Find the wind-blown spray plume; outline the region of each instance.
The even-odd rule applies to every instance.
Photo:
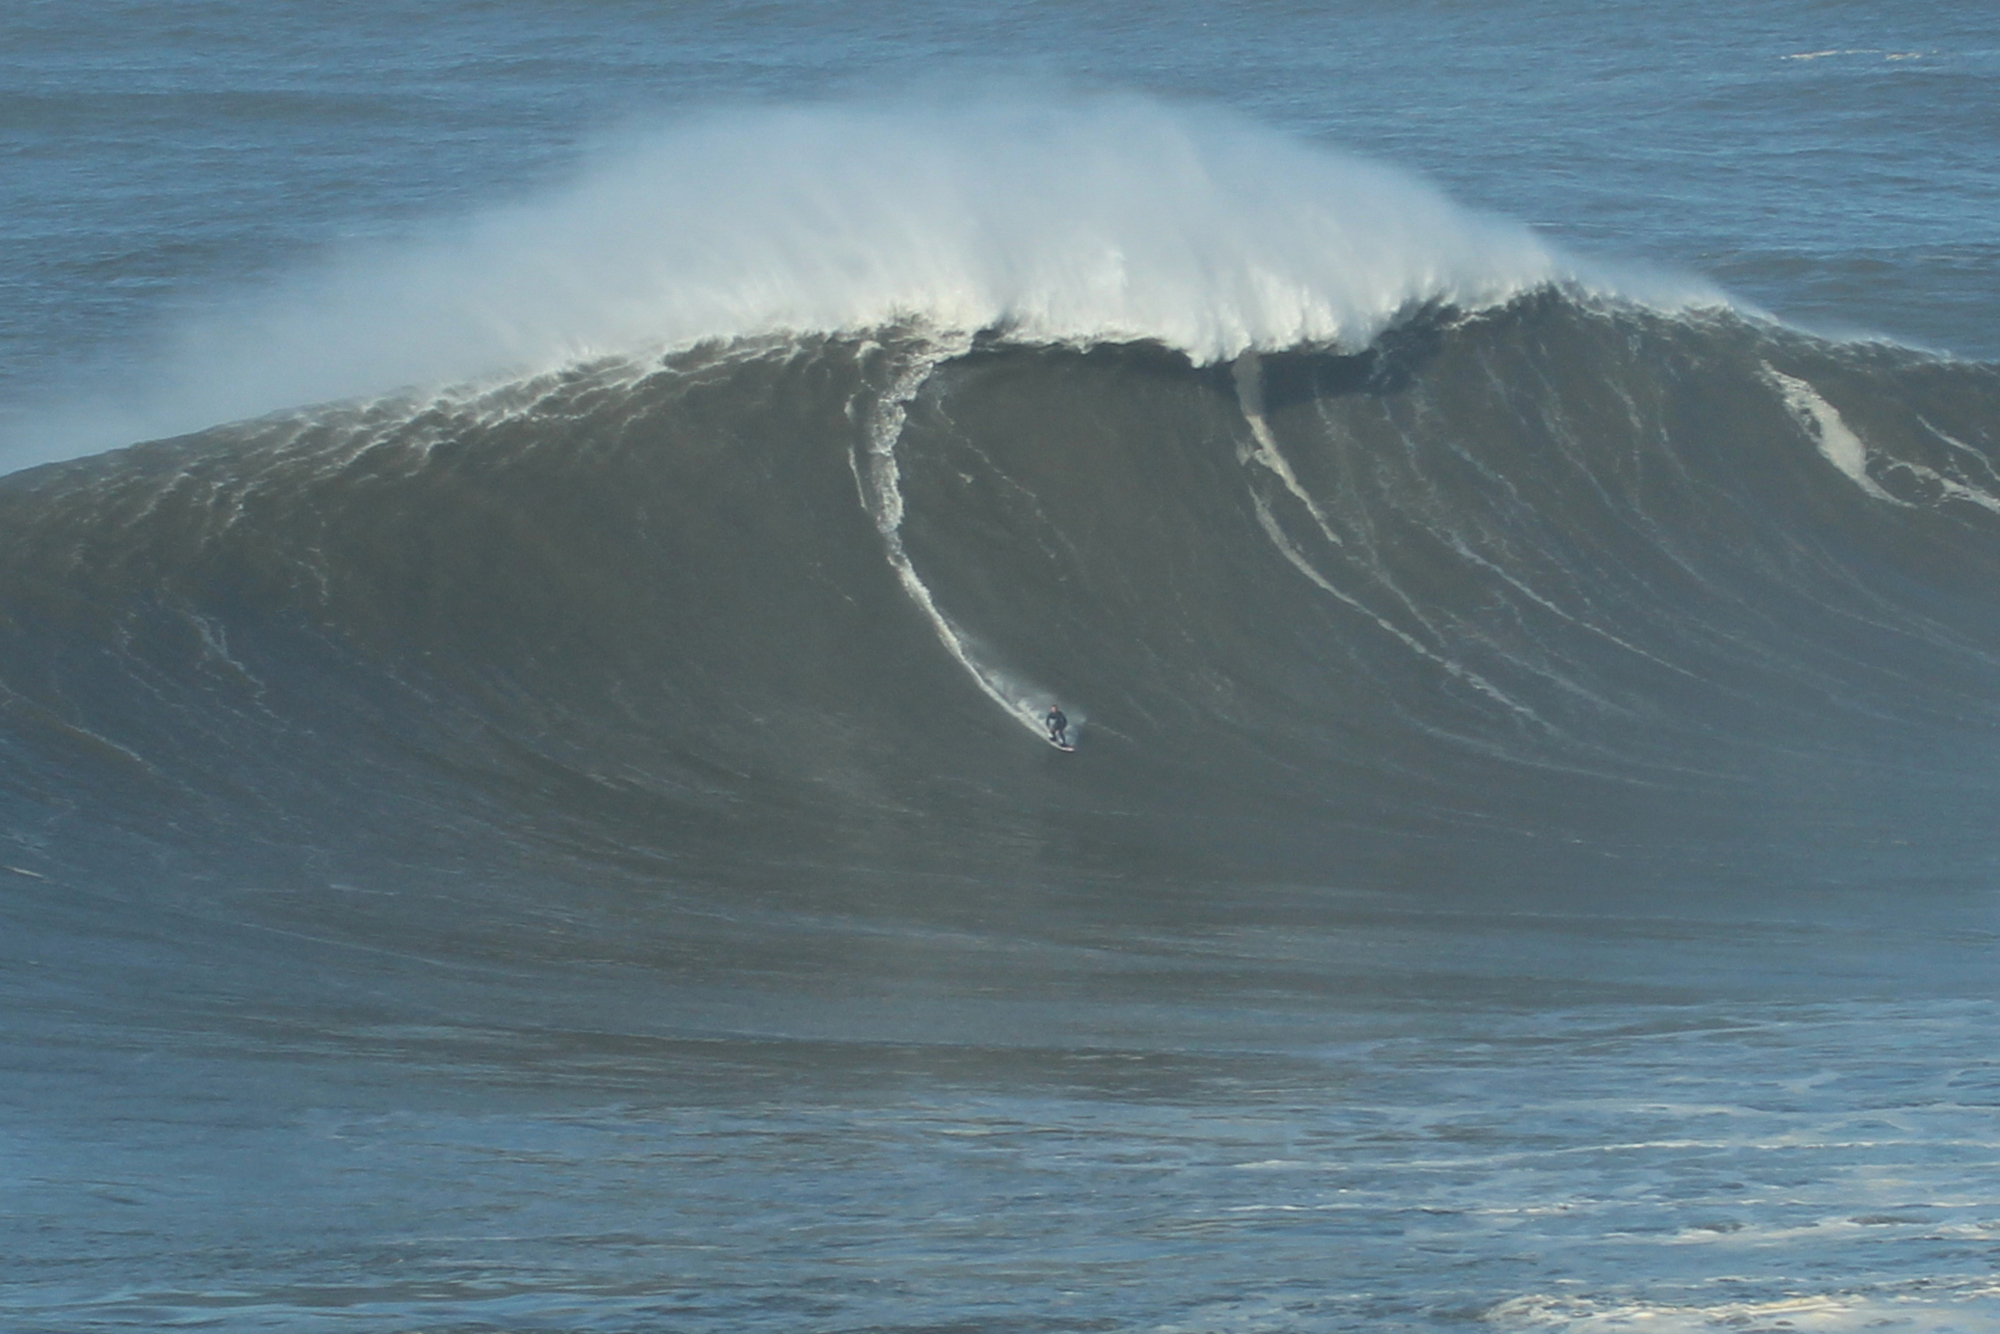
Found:
[[[769,331],[845,331],[909,321],[960,331],[1005,331],[1027,341],[1154,339],[1205,361],[1305,343],[1359,346],[1410,309],[1435,304],[1482,307],[1570,273],[1563,260],[1521,226],[1469,214],[1411,175],[1287,138],[1226,112],[1115,98],[790,108],[691,119],[603,150],[568,188],[534,202],[435,227],[419,241],[340,256],[310,274],[180,328],[134,394],[23,444],[49,455],[51,433],[92,448],[308,403],[457,380],[541,370],[584,356]]]

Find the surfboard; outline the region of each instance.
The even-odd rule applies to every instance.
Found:
[[[1066,753],[1072,753],[1076,750],[1074,744],[1066,744],[1059,742],[1052,737],[1046,738],[1051,746]]]

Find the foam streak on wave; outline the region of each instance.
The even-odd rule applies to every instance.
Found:
[[[1250,495],[1262,529],[1287,561],[1317,587],[1370,620],[1416,655],[1512,711],[1518,717],[1546,728],[1548,724],[1527,707],[1459,663],[1426,647],[1421,641],[1337,587],[1314,566],[1285,532],[1265,498],[1253,490]],[[1256,446],[1245,454],[1245,462],[1256,462],[1278,479],[1289,493],[1303,505],[1324,538],[1336,549],[1345,546],[1321,507],[1300,482],[1264,418],[1261,365],[1253,351],[1239,354],[1232,368],[1240,411],[1251,431]]]
[[[901,470],[895,452],[907,414],[907,404],[938,365],[969,350],[971,339],[963,335],[940,337],[912,356],[871,410],[864,434],[867,452],[865,462],[855,450],[848,456],[862,501],[883,540],[886,557],[906,593],[928,620],[940,641],[980,690],[1028,730],[1041,734],[1041,700],[1037,691],[1026,697],[1002,673],[978,659],[963,633],[946,617],[915,568],[900,533],[906,505],[901,490]]]
[[[1846,424],[1835,409],[1806,381],[1779,372],[1765,363],[1763,371],[1779,392],[1788,410],[1827,460],[1871,497],[1894,504],[1902,503],[1884,489],[1867,471],[1868,453],[1866,445]]]
[[[1321,507],[1305,489],[1279,448],[1264,416],[1262,400],[1261,367],[1254,352],[1246,351],[1237,357],[1232,369],[1240,409],[1256,445],[1248,456],[1275,476],[1295,498],[1303,504],[1326,540],[1337,548],[1345,545],[1330,523]]]

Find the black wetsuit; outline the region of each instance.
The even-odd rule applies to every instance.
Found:
[[[1067,719],[1060,709],[1051,708],[1046,721],[1051,741],[1060,746],[1065,746],[1069,744],[1066,734],[1067,728]]]

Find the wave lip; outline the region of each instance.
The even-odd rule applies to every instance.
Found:
[[[1158,341],[1205,363],[1301,344],[1356,349],[1417,308],[1485,308],[1552,281],[1591,280],[1522,225],[1471,213],[1408,173],[1287,137],[1220,109],[1173,106],[1137,96],[1026,98],[1019,95],[946,105],[926,102],[739,110],[681,122],[608,148],[567,188],[534,202],[436,227],[416,243],[347,254],[290,283],[184,326],[118,423],[125,437],[182,431],[308,403],[379,394],[396,388],[547,370],[582,358],[769,333],[840,333],[914,323],[957,332],[999,331],[1026,342]],[[118,414],[97,414],[94,430],[111,430]]]
[[[1364,343],[1414,305],[1487,306],[1559,275],[1560,261],[1523,227],[1470,214],[1406,173],[1291,140],[1226,113],[1123,97],[1041,106],[993,101],[966,106],[782,108],[687,122],[607,158],[575,188],[553,199],[488,217],[385,266],[396,315],[489,341],[492,354],[535,357],[756,333],[856,331],[916,318],[959,330],[1008,329],[1038,341],[1152,339],[1215,362],[1252,348]],[[365,299],[341,317],[373,325],[383,293],[355,274],[334,276]]]

